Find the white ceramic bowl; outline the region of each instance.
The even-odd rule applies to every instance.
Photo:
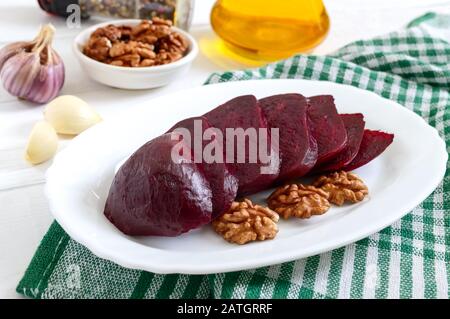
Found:
[[[97,29],[110,24],[117,25],[128,25],[133,26],[140,23],[141,19],[126,19],[124,20],[116,20],[98,24],[88,28],[80,33],[75,39],[73,43],[73,50],[82,67],[89,76],[96,81],[109,86],[125,89],[146,89],[159,87],[163,86],[176,79],[181,78],[189,68],[198,53],[198,46],[194,38],[186,32],[178,28],[174,27],[172,28],[185,37],[189,43],[188,53],[181,59],[165,65],[135,68],[114,66],[99,62],[83,54],[82,49],[87,42],[91,34]]]

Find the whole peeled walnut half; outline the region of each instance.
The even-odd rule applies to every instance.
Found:
[[[212,226],[216,232],[223,236],[224,239],[232,243],[241,244],[245,244],[252,241],[261,241],[274,238],[278,232],[277,221],[278,223],[279,218],[278,214],[270,209],[259,205],[254,205],[249,199],[245,199],[241,202],[233,202],[231,208],[220,217],[213,221]]]

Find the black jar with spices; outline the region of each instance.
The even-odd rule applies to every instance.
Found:
[[[150,19],[155,16],[171,20],[176,26],[188,31],[190,26],[193,13],[194,0],[38,0],[40,7],[47,12],[61,16],[66,17],[73,13],[73,5],[78,6],[81,17],[85,19],[91,17],[130,19],[136,18],[143,19]]]

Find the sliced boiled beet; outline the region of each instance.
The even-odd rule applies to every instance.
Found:
[[[347,134],[347,142],[345,148],[324,164],[314,168],[314,172],[336,171],[349,164],[356,156],[359,150],[360,146],[363,136],[365,124],[364,117],[360,112],[355,114],[341,114],[339,115],[345,126]]]
[[[258,101],[270,128],[279,128],[279,150],[281,167],[277,181],[284,181],[302,176],[308,173],[316,163],[317,157],[317,145],[311,135],[308,127],[307,118],[307,110],[308,106],[306,98],[299,94],[281,94],[264,98]]]
[[[254,154],[256,158],[256,162],[251,163],[251,159],[249,156],[250,145],[248,136],[245,137],[245,147],[237,148],[238,143],[236,138],[227,139],[226,129],[242,129],[245,131],[250,128],[255,128],[257,133],[259,128],[267,129],[267,125],[261,109],[258,104],[257,99],[251,95],[247,95],[237,97],[217,107],[204,115],[212,126],[221,130],[224,138],[225,151],[226,157],[231,159],[233,163],[227,162],[232,174],[238,178],[239,184],[238,194],[241,195],[254,193],[265,189],[272,184],[278,175],[279,169],[279,158],[277,153],[272,151],[272,147],[269,134],[264,135],[267,141],[267,149],[262,152],[268,155],[268,160],[262,160],[258,153]],[[238,154],[242,154],[245,152],[244,161],[239,162]],[[234,150],[232,154],[227,153],[227,144],[232,151],[232,145],[234,145]],[[264,168],[269,168],[270,173],[264,172]]]
[[[356,169],[366,164],[378,156],[392,143],[395,134],[384,133],[386,132],[367,130],[367,128],[364,132],[360,147],[358,153],[351,163],[341,169],[348,171]]]
[[[219,163],[213,162],[213,159],[203,158],[203,150],[212,140],[203,140],[203,135],[206,129],[210,128],[210,124],[205,117],[193,117],[181,121],[174,125],[168,132],[171,132],[178,128],[184,128],[188,130],[191,137],[190,146],[194,153],[194,154],[199,153],[198,159],[201,159],[201,163],[197,163],[197,164],[203,172],[210,185],[212,192],[213,211],[212,216],[213,219],[219,216],[230,208],[233,201],[236,197],[238,189],[238,179],[230,173],[227,164],[220,162]],[[201,148],[196,149],[194,142],[194,139],[198,139],[198,141],[202,141]],[[221,145],[221,151],[223,155],[223,150]]]
[[[334,102],[334,98],[330,95],[321,95],[308,98],[308,113],[310,129],[313,136],[317,142],[318,150],[318,154],[317,165],[325,162],[337,154],[346,146],[347,136],[344,124],[338,114]]]
[[[174,162],[171,155],[173,148],[181,142],[172,139],[172,134],[164,134],[148,142],[135,152],[121,167],[117,173],[111,186],[105,207],[104,215],[120,230],[127,235],[143,235],[176,236],[210,222],[212,217],[212,192],[208,182],[198,166],[193,161],[193,154],[185,143],[184,146],[186,152],[182,152],[182,157]]]

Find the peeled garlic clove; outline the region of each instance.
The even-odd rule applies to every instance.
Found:
[[[39,121],[41,122],[36,123],[32,130],[30,134],[25,156],[26,160],[33,164],[38,164],[46,161],[52,158],[56,152],[58,147],[58,137],[56,132],[52,126],[48,122],[44,121]]]
[[[53,126],[57,133],[72,135],[76,135],[82,132],[88,128],[94,125],[102,120],[98,113],[84,101],[77,97],[69,95],[61,96],[56,98],[47,105],[44,111],[44,118]]]

